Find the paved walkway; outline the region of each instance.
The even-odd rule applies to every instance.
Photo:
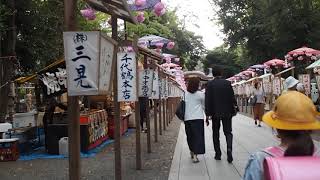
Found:
[[[220,138],[222,154],[222,161],[217,161],[213,159],[215,154],[212,141],[212,135],[211,122],[210,126],[205,128],[206,154],[199,156],[200,163],[194,164],[191,160],[185,134],[184,123],[181,124],[180,130],[170,171],[169,180],[238,180],[242,177],[248,158],[250,154],[264,148],[278,143],[270,128],[265,125],[260,128],[256,127],[252,119],[242,115],[238,115],[233,118],[233,131],[234,137],[233,146],[233,153],[234,159],[233,164],[228,164],[226,157],[226,149],[225,136],[223,135],[222,126],[220,130]],[[319,141],[315,144],[319,147]]]

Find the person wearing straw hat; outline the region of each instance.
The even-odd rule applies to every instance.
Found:
[[[310,135],[310,130],[319,130],[320,128],[319,113],[310,98],[299,92],[295,91],[289,91],[282,95],[277,99],[273,110],[267,113],[263,117],[263,121],[268,125],[274,129],[277,134],[277,136],[280,140],[280,145],[268,148],[264,150],[255,153],[251,155],[247,164],[243,178],[243,180],[262,180],[264,175],[263,168],[263,162],[266,157],[297,156],[319,156],[319,152],[315,148],[313,141]],[[271,153],[270,149],[276,150],[277,154]]]

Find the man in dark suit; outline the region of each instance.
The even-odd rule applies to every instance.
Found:
[[[232,132],[232,117],[236,114],[237,110],[237,105],[232,87],[230,82],[222,78],[222,74],[221,70],[217,69],[217,70],[213,72],[214,80],[208,82],[205,94],[205,109],[207,117],[207,122],[210,115],[212,119],[213,138],[214,148],[216,153],[214,158],[217,160],[221,160],[221,153],[219,135],[220,125],[222,120],[224,134],[225,134],[227,145],[227,154],[228,158],[227,159],[230,164],[233,160],[232,153],[232,141],[233,137]]]

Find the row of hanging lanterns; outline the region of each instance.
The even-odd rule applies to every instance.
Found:
[[[84,9],[80,10],[81,15],[87,20],[91,21],[96,19],[96,13],[92,8],[88,7],[87,7]],[[163,2],[159,1],[154,5],[153,10],[152,10],[155,15],[159,17],[165,14],[166,10],[165,5]],[[136,17],[137,22],[141,23],[144,22],[145,18],[144,13],[143,11],[138,11]],[[135,1],[134,5],[138,7],[143,7],[147,4],[147,0],[135,0]],[[108,23],[110,24],[109,20]]]

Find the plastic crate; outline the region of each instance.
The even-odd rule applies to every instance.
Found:
[[[0,162],[9,161],[16,161],[19,157],[18,143],[19,139],[15,138],[11,139],[0,139]]]

